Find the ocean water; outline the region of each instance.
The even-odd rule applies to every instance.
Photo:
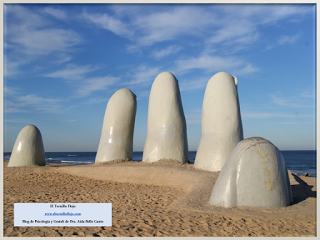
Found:
[[[281,151],[286,163],[288,169],[300,175],[304,175],[307,171],[310,176],[316,177],[316,150],[307,150],[299,151]],[[96,152],[46,152],[45,157],[46,163],[58,163],[74,165],[89,164],[93,164],[95,160]],[[133,152],[133,161],[142,161],[143,151],[139,152]],[[191,163],[194,163],[196,151],[189,151],[189,158]],[[4,152],[4,160],[9,161],[10,156],[11,152]]]

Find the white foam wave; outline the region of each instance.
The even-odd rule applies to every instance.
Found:
[[[62,162],[65,163],[72,163],[85,164],[89,164],[93,162],[88,161],[84,162],[86,161],[75,161],[61,160],[61,164]]]

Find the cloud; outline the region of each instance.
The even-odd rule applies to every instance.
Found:
[[[247,64],[242,68],[240,70],[236,70],[235,73],[235,75],[242,75],[250,73],[253,73],[259,71],[259,68],[252,65],[252,64],[249,63]]]
[[[229,20],[228,19],[219,26],[215,32],[204,41],[205,51],[209,53],[211,52],[215,52],[227,54],[231,54],[251,48],[255,47],[255,43],[261,38],[261,34],[258,30],[256,25],[249,21],[241,19]]]
[[[203,69],[211,72],[220,71],[225,71],[229,69],[243,65],[243,61],[233,57],[225,57],[225,58],[217,56],[201,55],[203,56],[188,58],[190,59],[178,60],[176,62],[176,70],[179,71],[187,71],[193,69]]]
[[[106,13],[104,14],[89,14],[85,12],[84,11],[83,16],[83,17],[93,23],[102,28],[110,31],[117,35],[126,37],[130,37],[132,34],[131,30],[129,30],[130,28],[124,23],[122,21],[111,16]]]
[[[242,112],[241,116],[244,118],[248,119],[249,118],[258,119],[275,118],[280,118],[278,117],[284,118],[288,118],[305,117],[314,117],[314,115],[299,115],[291,114],[279,113],[261,112]]]
[[[51,73],[45,74],[44,76],[52,78],[60,78],[70,80],[77,80],[85,78],[85,74],[96,70],[98,68],[90,66],[92,65],[78,66],[74,64],[68,64],[65,69],[56,71]]]
[[[24,7],[19,5],[10,4],[5,6],[5,20],[4,22],[6,30],[4,34],[5,38],[5,46],[12,51],[11,54],[20,59],[24,53],[24,57],[37,57],[50,54],[70,52],[70,48],[81,43],[83,38],[79,34],[72,30],[68,30],[60,28],[54,27],[51,21],[37,13],[31,11]],[[52,14],[63,16],[62,13],[51,8],[44,8]]]
[[[101,103],[103,102],[106,103],[108,102],[109,98],[97,97],[93,97],[95,98],[90,98],[86,100],[85,104],[90,105]]]
[[[63,63],[69,62],[72,58],[70,55],[63,53],[59,53],[61,54],[57,54],[57,58],[54,62],[59,65]]]
[[[35,94],[29,94],[31,95],[21,96],[17,97],[17,101],[22,102],[22,105],[38,105],[40,103],[48,103],[50,104],[59,102],[62,100],[56,99],[44,98],[36,96]]]
[[[11,42],[17,45],[25,54],[30,55],[47,55],[56,51],[61,52],[67,51],[71,47],[80,43],[81,42],[80,37],[78,34],[71,30],[57,29],[34,29],[20,29],[19,33],[14,31],[9,38]]]
[[[303,16],[311,11],[310,5],[301,6],[297,5],[293,5],[289,4],[290,5],[282,5],[269,6],[271,7],[265,9],[264,21],[263,23],[278,21],[278,20],[286,18],[294,18]]]
[[[186,122],[188,125],[191,124],[201,124],[201,115],[200,117],[198,116],[193,116],[187,115],[186,118]]]
[[[312,9],[309,7],[303,7],[291,5],[264,5],[232,6],[228,7],[220,7],[220,23],[216,30],[211,37],[207,39],[206,44],[207,51],[226,51],[229,53],[240,51],[244,49],[256,47],[255,43],[269,41],[275,42],[275,39],[270,39],[262,34],[261,29],[278,23],[283,20],[289,20],[293,18],[298,18],[303,16]],[[280,43],[294,42],[298,39],[298,35],[294,36],[284,36],[280,39]],[[272,48],[275,46],[268,46],[267,50]]]
[[[7,99],[5,102],[4,107],[4,112],[7,113],[15,113],[28,112],[27,110],[23,108],[18,104],[11,101]]]
[[[21,123],[25,122],[25,119],[4,119],[4,122],[13,123]]]
[[[72,119],[67,119],[65,120],[61,120],[61,122],[72,123],[76,122],[78,120]]]
[[[9,58],[4,55],[4,76],[12,76],[16,75],[21,72],[19,69],[21,65],[22,65],[26,62],[24,61],[10,61]]]
[[[67,17],[65,12],[61,10],[55,8],[49,7],[45,7],[44,10],[45,13],[49,14],[54,17],[60,20],[65,20],[66,18]]]
[[[303,91],[301,94],[302,97],[309,98],[313,98],[314,100],[315,96],[315,90],[313,89],[310,90],[310,89]]]
[[[277,97],[273,95],[270,95],[272,99],[272,101],[273,103],[278,105],[281,106],[296,108],[313,108],[314,106],[313,104],[309,105],[305,105],[298,103],[291,102],[289,99]]]
[[[210,78],[210,77],[206,78],[196,79],[181,81],[179,81],[179,85],[180,91],[187,91],[199,89],[205,88]]]
[[[194,110],[190,110],[188,114],[185,115],[187,124],[201,124],[202,114],[202,109],[192,109]]]
[[[119,80],[119,78],[110,76],[102,77],[88,77],[87,74],[94,71],[100,67],[94,67],[90,65],[80,66],[74,64],[70,64],[64,69],[60,70],[50,73],[43,75],[51,78],[59,78],[67,80],[68,83],[71,84],[75,91],[74,93],[74,97],[79,98],[86,97],[92,94],[93,92],[98,91],[107,90],[108,88]],[[92,99],[91,102],[98,101],[98,99]]]
[[[76,91],[75,96],[76,97],[85,97],[91,95],[93,92],[98,91],[102,91],[107,89],[113,84],[119,80],[117,79],[119,78],[106,76],[107,77],[99,77],[88,79],[82,82],[80,87],[79,85]]]
[[[251,22],[244,19],[234,19],[236,20],[232,20],[226,21],[223,25],[223,22],[221,28],[216,31],[215,32],[213,36],[209,38],[208,42],[212,44],[222,43],[226,44],[230,44],[232,42],[233,44],[237,43],[248,44],[254,42],[259,38],[259,34],[256,32],[256,28],[255,24]]]
[[[293,124],[300,124],[298,125],[303,124],[315,124],[315,122],[275,122],[270,124],[286,124],[284,125]]]
[[[182,35],[201,35],[202,31],[204,31],[205,27],[212,25],[216,22],[216,20],[213,14],[206,11],[202,8],[192,7],[174,7],[161,11],[155,12],[145,15],[140,15],[135,19],[133,20],[133,24],[136,30],[139,31],[139,37],[137,37],[138,45],[143,46],[148,46],[154,43],[174,39]]]
[[[234,75],[238,76],[243,75],[250,73],[256,72],[260,69],[254,66],[250,63],[247,63],[243,60],[236,57],[221,56],[204,54],[197,57],[186,58],[181,60],[181,59],[175,61],[174,72],[184,74],[192,70],[198,69],[203,70],[211,74],[223,71],[229,72]]]
[[[212,12],[207,11],[202,8],[186,6],[180,7],[171,6],[169,7],[158,7],[154,8],[150,6],[135,7],[130,5],[130,7],[116,7],[110,8],[116,13],[113,17],[109,14],[94,14],[84,13],[83,17],[90,22],[94,23],[99,27],[111,31],[117,35],[128,38],[135,43],[127,48],[131,51],[133,51],[137,48],[153,45],[155,43],[175,39],[183,35],[189,35],[198,36],[202,35],[204,31],[207,31],[206,27],[214,24],[216,20]],[[121,19],[130,19],[125,21]],[[146,11],[147,8],[150,11]],[[134,15],[131,10],[135,13]]]
[[[40,15],[35,13],[20,5],[14,4],[8,4],[4,5],[4,20],[5,24],[8,24],[8,26],[13,26],[17,27],[21,29],[24,27],[29,28],[39,28],[49,24],[49,22]],[[20,27],[19,24],[23,24]],[[12,29],[7,29],[10,30]]]
[[[275,97],[274,95],[271,95],[272,99],[272,102],[278,105],[284,106],[288,106],[289,104],[288,105],[288,100],[284,98]]]
[[[9,4],[4,7],[4,57],[4,76],[13,76],[22,73],[21,68],[35,61],[44,56],[50,56],[45,60],[52,59],[52,63],[59,64],[70,61],[71,56],[66,53],[70,52],[72,47],[81,43],[82,39],[79,34],[71,30],[54,27],[51,21],[47,18],[22,6],[13,4]],[[55,9],[46,7],[41,13],[48,12],[55,14],[60,14],[62,18],[62,12],[54,11]]]
[[[4,103],[4,111],[7,113],[31,112],[38,112],[55,113],[59,113],[61,112],[59,103],[63,101],[59,99],[48,98],[44,98],[34,94],[22,95],[18,90],[11,88],[6,87],[5,89],[4,87],[4,92],[6,96],[6,99]]]
[[[276,24],[277,21],[284,19],[296,19],[297,17],[301,17],[308,13],[312,11],[311,7],[307,5],[301,6],[303,5],[283,4],[284,5],[274,4],[266,5],[265,3],[260,5],[234,6],[227,8],[223,8],[225,12],[229,15],[233,15],[234,18],[247,19],[258,25],[269,25]]]
[[[148,98],[150,95],[150,89],[146,90],[142,90],[138,89],[134,91],[135,96],[136,94],[137,100],[138,101],[139,101],[143,99]]]
[[[290,124],[300,124],[300,122],[276,122],[271,124],[287,124],[285,125]]]
[[[315,121],[311,122],[303,122],[300,124],[315,124],[317,122]]]
[[[295,42],[299,39],[299,35],[292,36],[282,35],[279,40],[278,42],[281,46],[282,45],[289,43],[293,43]]]
[[[182,49],[182,47],[175,45],[171,45],[163,49],[157,51],[157,50],[153,52],[153,56],[158,59],[161,59],[162,58],[173,54],[176,53]]]
[[[4,86],[3,88],[3,92],[5,97],[9,96],[13,96],[17,94],[18,94],[18,90],[16,88],[8,87]]]
[[[84,18],[102,28],[111,31],[120,36],[128,38],[133,43],[127,46],[127,50],[132,53],[137,53],[139,49],[151,46],[157,43],[168,42],[169,46],[161,50],[153,52],[153,56],[159,59],[173,53],[174,48],[170,47],[172,45],[171,40],[180,39],[182,43],[179,45],[198,46],[202,45],[207,53],[218,51],[229,53],[240,51],[250,47],[258,47],[253,44],[258,42],[262,36],[261,28],[276,24],[280,21],[285,20],[296,19],[303,16],[311,10],[310,7],[304,7],[289,5],[260,5],[237,6],[238,5],[225,6],[209,5],[205,8],[194,5],[173,5],[168,7],[167,5],[153,7],[152,5],[136,6],[113,6],[109,9],[114,12],[114,15],[108,14],[95,14],[83,13]],[[280,41],[293,41],[297,39],[291,37]],[[188,38],[188,42],[183,40]],[[269,41],[264,38],[263,41]]]
[[[296,35],[292,36],[291,36],[284,35],[280,36],[278,40],[271,44],[269,43],[267,47],[265,48],[268,50],[270,50],[278,46],[284,45],[287,44],[291,44],[297,41],[300,37],[300,35]]]
[[[160,69],[157,67],[147,67],[144,65],[140,65],[134,72],[130,77],[133,78],[131,79],[133,80],[122,83],[125,85],[136,85],[140,84],[149,83],[153,81],[160,72]]]

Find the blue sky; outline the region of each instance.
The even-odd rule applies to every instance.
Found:
[[[137,95],[137,109],[134,134],[134,151],[143,150],[147,132],[148,103],[151,86],[156,76],[161,72],[170,71],[175,75],[179,82],[183,106],[186,119],[189,150],[197,150],[201,135],[201,119],[202,103],[206,85],[209,79],[218,72],[225,71],[237,77],[240,107],[245,138],[256,136],[265,138],[274,144],[281,150],[304,150],[315,149],[316,123],[315,91],[316,87],[315,62],[315,5],[195,5],[180,4],[174,5],[81,4],[29,4],[25,5],[5,4],[4,12],[4,151],[11,151],[18,134],[23,127],[29,124],[37,126],[42,134],[45,151],[97,151],[107,102],[114,92],[122,88],[128,88]]]

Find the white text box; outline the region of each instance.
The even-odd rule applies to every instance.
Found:
[[[112,226],[112,203],[14,203],[14,226],[24,226],[28,227],[37,226]]]

